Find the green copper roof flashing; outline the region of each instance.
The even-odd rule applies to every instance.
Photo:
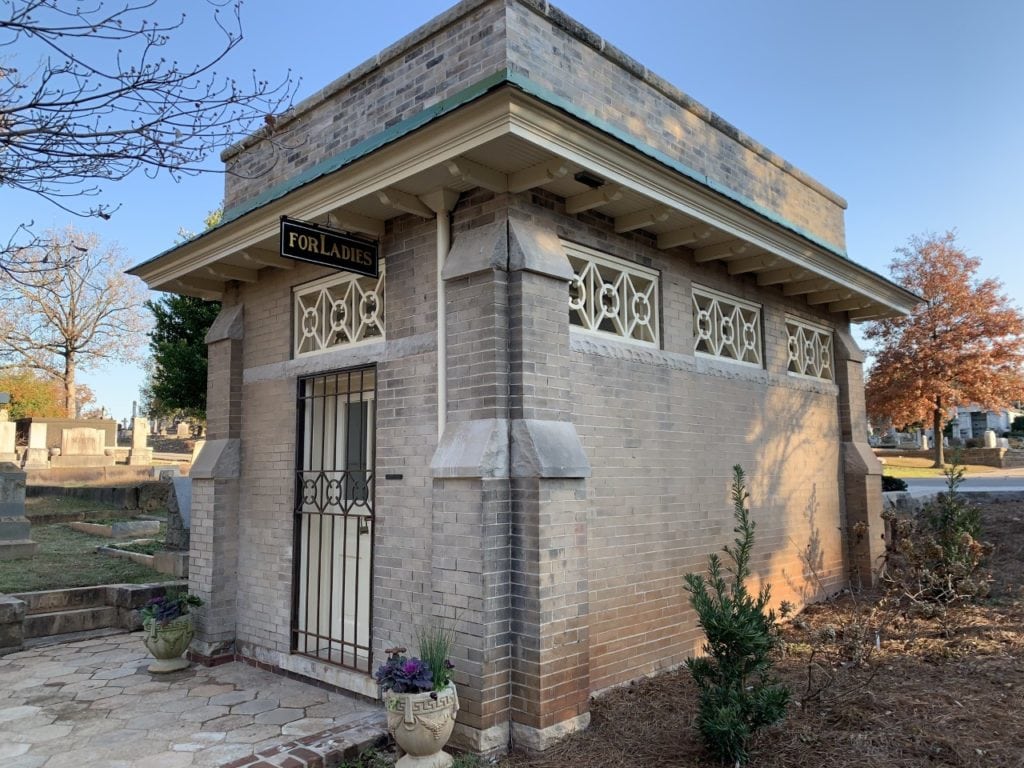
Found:
[[[342,169],[356,161],[504,85],[509,85],[612,137],[661,164],[737,203],[766,219],[786,228],[834,255],[848,260],[846,252],[743,195],[642,141],[623,129],[586,112],[570,101],[537,84],[521,73],[500,69],[459,92],[361,141],[342,152],[319,162],[291,178],[272,185],[256,196],[225,210],[221,221],[217,226],[198,235],[189,242],[205,237],[220,228],[318,179]],[[136,269],[156,260],[180,246],[176,246],[132,268]]]

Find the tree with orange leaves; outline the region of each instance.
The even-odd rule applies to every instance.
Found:
[[[942,424],[949,408],[974,403],[993,410],[1024,398],[1024,316],[1002,291],[1002,283],[995,279],[980,280],[976,275],[981,260],[966,253],[956,242],[955,231],[943,235],[913,236],[905,247],[899,248],[889,270],[893,278],[906,288],[919,294],[925,300],[909,316],[872,322],[865,327],[865,338],[875,343],[870,352],[875,356],[866,381],[867,411],[872,418],[888,419],[898,425],[932,421],[935,437],[935,466],[943,467]]]

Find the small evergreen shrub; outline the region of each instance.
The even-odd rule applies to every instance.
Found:
[[[703,657],[687,659],[686,663],[699,690],[697,725],[707,749],[719,759],[738,765],[747,761],[749,741],[754,732],[783,718],[789,699],[789,690],[771,678],[772,656],[780,642],[773,611],[769,609],[770,585],[764,583],[756,597],[748,592],[745,582],[750,575],[750,558],[754,540],[755,527],[746,507],[747,495],[743,468],[735,465],[732,498],[736,522],[734,546],[725,545],[724,550],[733,565],[724,565],[716,552],[709,555],[707,576],[691,573],[685,575],[685,586],[706,637]]]
[[[906,491],[908,487],[906,482],[903,479],[886,475],[882,475],[882,492],[889,492]]]
[[[981,569],[982,561],[992,552],[992,546],[980,540],[981,524],[979,508],[967,502],[959,490],[966,469],[959,463],[959,456],[954,454],[951,465],[944,470],[947,483],[947,490],[912,517],[901,517],[892,509],[882,513],[892,534],[887,547],[884,577],[888,585],[918,606],[941,606],[955,602],[984,597],[989,593],[990,577]]]

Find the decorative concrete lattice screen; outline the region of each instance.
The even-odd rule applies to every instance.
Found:
[[[761,317],[761,306],[710,289],[693,286],[693,315],[696,354],[726,359],[761,367],[763,363]]]
[[[569,292],[570,323],[584,331],[603,336],[610,336],[652,346],[659,346],[659,337],[658,272],[611,257],[580,245],[563,242],[574,273]]]
[[[833,381],[832,359],[833,361],[832,334],[830,329],[787,317],[785,322],[788,339],[788,351],[789,357],[788,370],[792,375],[804,376]]]
[[[294,288],[294,355],[300,356],[313,354],[343,346],[348,346],[370,341],[383,340],[385,333],[385,271],[382,263],[378,279],[345,272]]]

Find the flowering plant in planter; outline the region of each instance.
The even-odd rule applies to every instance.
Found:
[[[157,673],[171,672],[186,668],[189,662],[181,656],[187,649],[194,635],[193,621],[189,611],[191,607],[201,606],[204,602],[196,596],[186,593],[175,593],[170,595],[160,596],[150,599],[140,611],[140,615],[145,632],[143,643],[156,660],[149,665],[149,671]]]
[[[448,768],[452,763],[452,757],[442,751],[454,727],[459,706],[457,692],[450,678],[453,666],[448,657],[454,641],[454,630],[432,627],[419,633],[420,658],[404,656],[405,648],[387,649],[388,658],[376,671],[375,677],[383,693],[389,731],[398,745],[400,757],[395,768]]]
[[[140,611],[140,618],[144,624],[152,620],[158,625],[162,626],[177,618],[188,614],[191,607],[200,607],[203,603],[200,597],[187,593],[177,593],[177,594],[158,596],[150,599]]]
[[[397,693],[426,693],[434,690],[434,684],[432,670],[426,662],[416,657],[408,658],[403,655],[405,648],[392,648],[387,650],[388,658],[377,670],[375,678],[382,690]]]

